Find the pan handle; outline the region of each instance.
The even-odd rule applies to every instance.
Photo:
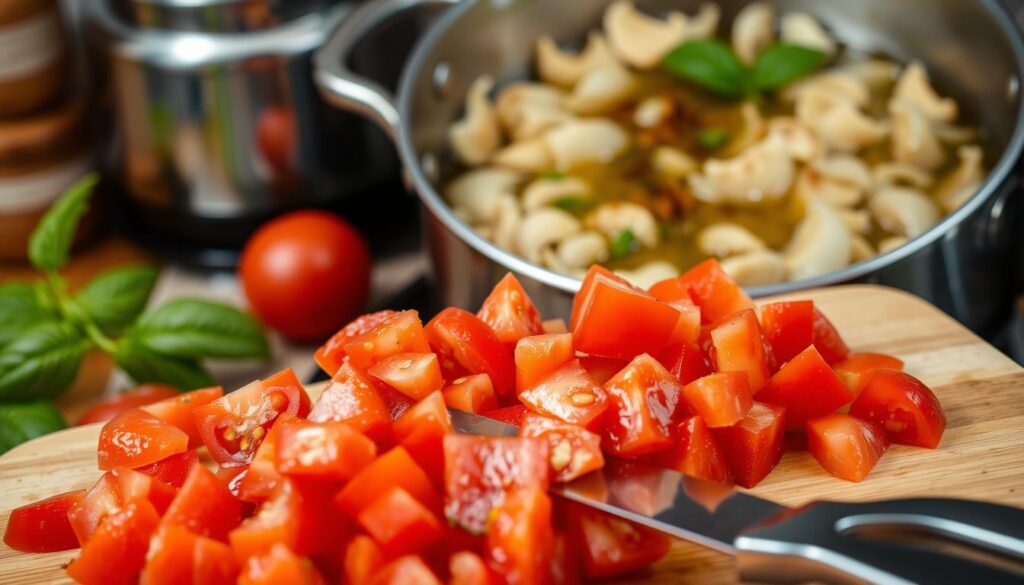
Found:
[[[399,117],[394,95],[379,84],[352,71],[348,64],[354,49],[370,33],[378,27],[397,15],[426,6],[449,6],[455,4],[457,0],[372,0],[353,10],[338,26],[328,40],[313,56],[314,80],[324,98],[334,106],[362,115],[378,124],[394,140],[398,139]]]

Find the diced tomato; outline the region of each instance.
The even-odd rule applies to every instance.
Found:
[[[830,321],[819,309],[814,308],[813,339],[815,346],[827,363],[832,364],[844,360],[851,351],[835,327]]]
[[[528,414],[524,419],[519,436],[544,439],[549,445],[549,460],[552,472],[552,482],[567,482],[602,467],[604,463],[600,442],[600,436],[576,424],[567,423],[557,419],[537,414]]]
[[[351,322],[341,329],[322,346],[315,351],[314,358],[317,363],[328,375],[333,376],[341,366],[345,358],[344,345],[351,340],[372,330],[394,315],[396,311],[384,310],[378,312],[364,315]]]
[[[658,355],[658,361],[676,377],[681,384],[687,384],[712,372],[711,368],[703,351],[695,344],[684,342],[669,344]]]
[[[395,421],[392,428],[395,438],[421,466],[430,478],[442,478],[444,469],[443,436],[454,432],[442,393],[434,392],[405,412],[400,418]]]
[[[521,426],[523,419],[530,411],[525,405],[519,404],[488,411],[481,414],[495,420],[516,426]]]
[[[135,582],[144,565],[151,537],[161,518],[147,499],[137,499],[127,503],[123,509],[110,515],[96,530],[83,547],[80,556],[67,567],[67,575],[84,585],[129,585]]]
[[[546,490],[548,483],[548,452],[547,443],[541,439],[519,438],[501,438],[452,434],[445,437],[445,512],[447,519],[476,534],[485,533],[492,509],[504,501],[507,492],[535,486]]]
[[[235,467],[248,464],[276,418],[284,413],[304,417],[310,412],[310,402],[305,390],[292,370],[288,368],[265,380],[254,382],[221,398],[195,409],[194,415],[202,440],[216,462],[225,467]]]
[[[113,475],[106,472],[87,492],[83,500],[72,503],[68,511],[68,519],[79,543],[84,545],[103,521],[109,516],[121,510],[122,506],[121,497]]]
[[[196,534],[222,541],[226,541],[228,533],[239,525],[242,519],[241,503],[231,494],[226,485],[201,464],[193,467],[186,482],[172,502],[161,522],[161,526],[180,526]]]
[[[858,396],[875,372],[881,369],[903,370],[904,362],[896,357],[878,353],[851,353],[844,359],[833,365],[835,372],[851,391],[854,396]]]
[[[600,475],[605,481],[603,488],[606,492],[607,501],[615,503],[632,511],[649,516],[656,515],[670,506],[678,493],[679,485],[678,480],[666,476],[663,469],[647,462],[647,457],[633,459],[608,458],[604,472]]]
[[[370,379],[346,362],[338,371],[324,390],[309,415],[309,420],[317,422],[337,421],[344,422],[356,430],[375,440],[383,440],[390,436],[391,413]]]
[[[671,539],[662,533],[575,503],[568,503],[567,515],[571,533],[577,541],[582,554],[586,576],[593,579],[621,576],[643,568],[663,557],[671,546]]]
[[[703,418],[708,427],[714,428],[730,426],[740,421],[750,409],[753,403],[746,376],[743,372],[720,372],[700,378],[684,386],[682,390],[686,403]]]
[[[336,506],[350,517],[355,518],[378,497],[385,491],[393,487],[400,487],[430,510],[434,510],[440,507],[439,495],[427,475],[402,446],[394,448],[378,458],[367,466],[350,481],[345,486],[335,497]]]
[[[223,387],[210,387],[181,394],[142,407],[143,410],[172,425],[187,433],[189,437],[189,448],[193,449],[201,445],[201,437],[196,425],[194,413],[195,409],[223,397]]]
[[[288,422],[299,420],[295,415],[282,414],[275,420],[263,441],[257,449],[244,477],[239,482],[239,498],[248,502],[260,503],[268,499],[282,476],[276,467],[280,430],[282,426]]]
[[[881,426],[841,413],[834,413],[807,421],[807,433],[809,450],[827,472],[839,478],[855,482],[863,480],[871,471],[889,446],[889,439]]]
[[[277,470],[281,473],[291,476],[347,481],[372,461],[376,455],[376,446],[374,442],[345,423],[336,421],[320,422],[293,420],[283,424],[279,430],[277,450]]]
[[[440,538],[443,532],[438,519],[416,499],[401,487],[393,487],[383,492],[358,514],[357,521],[389,554],[401,555],[421,552]]]
[[[771,374],[768,355],[766,351],[760,327],[753,309],[746,309],[720,322],[710,333],[718,372],[742,372],[747,375],[750,390],[754,395],[759,392]]]
[[[420,399],[432,392],[441,389],[444,384],[444,380],[437,357],[434,353],[407,353],[397,354],[384,359],[371,367],[367,372],[378,379],[416,400]]]
[[[109,421],[121,413],[159,401],[177,396],[181,392],[176,387],[160,384],[144,384],[135,388],[123,391],[113,396],[98,401],[75,421],[76,426]]]
[[[669,339],[669,343],[695,343],[700,335],[701,325],[701,313],[699,308],[689,300],[676,300],[666,303],[680,313],[675,327]]]
[[[440,585],[442,584],[419,556],[409,555],[397,559],[384,566],[370,581],[368,585]]]
[[[732,478],[727,463],[713,434],[700,416],[690,416],[675,425],[672,433],[673,441],[671,446],[667,449],[650,455],[648,461],[658,466],[677,471],[685,475],[716,482],[731,482]]]
[[[627,289],[637,289],[629,281],[607,269],[594,263],[589,269],[585,275],[580,288],[572,305],[569,326],[570,331],[575,329],[581,317],[580,311],[583,307],[582,297],[584,296],[584,291],[588,291],[593,285],[596,278],[601,277],[602,280],[609,281]]]
[[[514,356],[516,371],[516,389],[518,393],[532,387],[549,374],[574,358],[574,352],[572,335],[567,333],[538,335],[522,338],[515,347]]]
[[[241,484],[249,471],[249,467],[235,468],[225,468],[217,467],[214,471],[219,480],[226,486],[232,495],[238,498],[241,490]],[[251,504],[256,501],[246,502],[246,504]],[[243,504],[243,508],[247,507]]]
[[[431,351],[417,311],[409,310],[393,314],[372,329],[347,341],[343,346],[343,350],[352,366],[358,369],[366,369],[388,357],[402,353],[427,353]]]
[[[602,386],[624,368],[628,364],[628,360],[621,360],[617,359],[592,356],[582,356],[578,358],[582,367],[585,369],[594,381]]]
[[[451,577],[448,585],[498,585],[502,582],[501,577],[492,571],[478,554],[470,551],[460,551],[451,555],[449,559],[449,570]]]
[[[690,298],[701,310],[702,320],[707,323],[716,323],[740,311],[754,308],[753,302],[742,289],[721,267],[717,260],[709,259],[692,268],[678,278],[683,289],[688,293]]]
[[[137,468],[136,471],[146,474],[175,487],[181,487],[185,480],[192,466],[198,463],[199,459],[197,451],[193,449],[182,453],[173,455],[149,465]]]
[[[551,501],[542,487],[534,486],[510,492],[494,511],[486,539],[486,549],[488,561],[504,578],[508,585],[543,585],[546,581],[552,557],[553,536],[551,512]]]
[[[562,319],[551,319],[543,321],[542,325],[543,333],[548,334],[555,334],[568,333],[569,329],[567,323]]]
[[[332,503],[333,488],[315,481],[301,483],[285,478],[279,482],[270,498],[259,507],[254,515],[243,521],[241,525],[229,533],[228,538],[236,559],[243,561],[249,557],[266,555],[278,544],[284,544],[289,550],[301,555],[313,555],[333,550],[337,542],[345,536],[346,523]]]
[[[4,543],[12,549],[23,552],[53,552],[73,549],[81,546],[68,518],[68,511],[73,507],[82,503],[86,495],[86,489],[64,493],[11,510],[3,538]]]
[[[883,428],[893,443],[930,448],[937,447],[946,426],[946,417],[938,399],[929,387],[915,377],[900,371],[882,369],[873,375],[850,408],[851,415],[877,424]]]
[[[132,500],[137,499],[146,499],[150,501],[157,513],[163,515],[176,497],[177,489],[172,486],[143,473],[128,469],[115,469],[108,472],[112,478],[118,494],[119,500],[122,506]]]
[[[188,448],[188,434],[152,415],[137,409],[120,414],[105,424],[100,431],[98,451],[97,450],[99,470],[109,470],[117,467],[132,468],[146,466],[176,454],[185,452]]]
[[[601,274],[592,277],[590,287],[581,289],[574,299],[574,305],[579,304],[577,319],[573,321],[572,332],[576,349],[591,355],[629,360],[640,354],[657,352],[668,342],[680,316],[678,311],[641,290],[620,283]]]
[[[712,430],[719,445],[726,458],[731,472],[736,483],[747,488],[753,487],[768,475],[781,459],[785,426],[785,408],[759,402],[755,402],[743,420],[733,426]]]
[[[452,408],[469,412],[478,413],[498,408],[498,399],[491,380],[487,374],[476,374],[458,378],[443,389],[442,393],[445,403]]]
[[[280,584],[297,585],[324,585],[325,581],[309,559],[297,556],[285,545],[278,543],[270,548],[265,554],[248,558],[238,579],[238,585],[276,585]]]
[[[535,385],[520,392],[519,399],[531,409],[542,414],[548,415],[569,423],[590,427],[594,426],[610,405],[607,392],[595,382],[582,366],[579,360],[573,359],[541,379]]]
[[[351,539],[346,547],[344,557],[344,582],[350,585],[366,585],[372,578],[386,562],[386,557],[384,552],[374,539],[366,535],[359,534]]]
[[[192,533],[182,527],[162,525],[158,530],[151,541],[144,570],[139,585],[222,584],[233,583],[238,575],[239,568],[229,547],[221,542]]]
[[[814,323],[814,303],[809,300],[776,302],[762,306],[760,310],[760,321],[762,330],[776,358],[780,364],[787,362],[813,343]]]
[[[415,404],[415,400],[404,394],[383,383],[376,383],[374,387],[385,406],[389,414],[392,421],[396,420]]]
[[[492,329],[499,340],[511,349],[524,337],[541,334],[543,327],[539,311],[518,280],[512,273],[508,273],[495,287],[482,304],[477,316]]]
[[[579,566],[578,555],[569,536],[563,532],[555,532],[552,548],[552,561],[549,581],[551,585],[578,585],[582,583],[581,570]]]
[[[679,401],[681,388],[674,376],[652,357],[644,354],[637,357],[615,376],[605,384],[611,403],[604,431],[605,446],[615,455],[630,457],[653,452],[666,448],[671,444],[670,431],[671,419]]]
[[[432,347],[439,357],[442,369],[448,380],[473,374],[488,374],[498,395],[504,396],[514,390],[515,382],[515,367],[511,350],[501,342],[488,325],[471,313],[457,308],[448,308],[442,311],[429,322],[426,328],[426,333]]]
[[[814,346],[810,346],[783,366],[768,382],[757,396],[760,401],[781,406],[786,409],[786,425],[788,429],[798,428],[804,425],[808,419],[818,417],[833,412],[840,407],[849,403],[855,397],[828,365]]]

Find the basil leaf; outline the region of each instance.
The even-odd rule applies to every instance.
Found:
[[[539,174],[539,178],[549,181],[560,181],[566,178],[566,174],[557,170],[549,170]]]
[[[56,270],[66,263],[70,247],[73,241],[79,221],[88,208],[88,204],[92,191],[98,180],[98,175],[94,173],[87,176],[71,187],[64,194],[44,216],[30,238],[28,255],[32,265],[38,269],[46,271]]]
[[[48,401],[35,401],[31,402],[10,403],[0,404],[0,454],[7,452],[12,448],[29,440],[57,431],[67,428],[67,424],[60,413],[53,404]]]
[[[773,90],[784,86],[792,81],[809,74],[823,66],[828,59],[828,55],[820,51],[799,45],[789,44],[774,44],[765,49],[759,56],[752,69],[753,81],[756,88],[760,90]]]
[[[116,335],[129,326],[144,311],[159,272],[152,266],[140,265],[112,270],[97,277],[88,283],[75,297],[80,308],[98,325],[102,332],[108,335]]]
[[[637,239],[634,233],[631,229],[627,228],[621,232],[617,238],[612,243],[610,249],[610,253],[613,258],[620,258],[625,256],[632,252]]]
[[[558,198],[552,202],[553,206],[566,211],[573,212],[579,212],[589,207],[589,201],[585,198],[578,196],[570,196],[572,195]]]
[[[215,357],[220,358],[265,358],[269,356],[269,349],[261,326],[249,315],[231,306],[198,299],[176,299],[144,314],[129,331],[128,335],[147,348],[164,355],[185,358]]]
[[[174,357],[160,354],[140,345],[129,337],[120,342],[114,356],[117,365],[129,375],[137,384],[152,383],[165,383],[184,390],[191,390],[211,386],[215,383],[203,367],[194,359]]]
[[[747,70],[737,58],[728,45],[718,39],[688,41],[677,47],[664,57],[662,65],[669,72],[695,83],[704,88],[724,96],[734,98],[739,97],[748,92],[749,87]]]
[[[11,282],[0,286],[0,349],[18,336],[29,327],[48,321],[54,321],[57,316],[54,310],[44,304],[40,288],[30,283],[20,282]]]
[[[729,134],[726,130],[719,128],[709,128],[700,131],[697,135],[697,140],[701,147],[709,150],[713,150],[724,146],[730,138]]]
[[[57,397],[72,384],[77,374],[84,354],[91,346],[78,329],[68,323],[47,322],[27,329],[0,351],[0,400],[22,400]]]

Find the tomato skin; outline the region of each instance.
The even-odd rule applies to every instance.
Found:
[[[179,394],[173,397],[143,406],[142,410],[180,429],[189,435],[189,448],[194,449],[202,444],[202,440],[196,425],[194,413],[195,409],[223,397],[223,387],[212,387]]]
[[[262,442],[257,449],[251,462],[247,468],[244,476],[239,481],[238,488],[238,497],[245,502],[261,503],[270,497],[282,476],[277,470],[276,464],[280,430],[283,425],[291,421],[301,420],[294,416],[287,414],[282,414],[275,421]]]
[[[294,420],[282,423],[277,439],[277,469],[280,473],[291,476],[347,481],[376,457],[376,446],[374,442],[343,422],[315,422],[303,420]]]
[[[480,556],[470,551],[460,551],[451,555],[449,559],[449,572],[451,577],[448,585],[500,585],[502,579],[491,570]]]
[[[113,479],[122,507],[130,501],[137,499],[146,499],[151,503],[158,514],[165,514],[177,494],[177,490],[170,485],[134,470],[126,469],[115,469],[108,472]]]
[[[140,585],[176,585],[184,583],[205,583],[211,585],[233,583],[238,575],[239,569],[229,547],[222,543],[190,532],[180,526],[161,526],[151,541],[146,563],[140,581]]]
[[[611,402],[603,435],[605,447],[613,454],[625,457],[634,457],[667,448],[671,443],[670,430],[671,420],[680,398],[681,388],[674,376],[649,355],[644,354],[637,357],[615,376],[605,384]]]
[[[64,493],[30,504],[13,509],[10,514],[3,538],[4,543],[12,549],[22,552],[53,552],[74,549],[80,546],[79,542],[68,518],[68,510],[84,501],[86,490],[77,490]]]
[[[575,503],[568,503],[567,514],[571,534],[582,554],[586,576],[591,579],[596,579],[621,576],[643,568],[663,557],[671,546],[671,538],[659,532]]]
[[[806,425],[809,451],[827,472],[836,477],[858,483],[867,476],[887,449],[890,443],[885,431],[878,425],[841,413],[833,413],[825,416],[809,420]]]
[[[672,428],[673,443],[668,449],[649,455],[647,461],[655,465],[674,470],[691,477],[722,483],[732,482],[732,478],[728,465],[716,439],[704,421],[700,416],[691,416],[682,420]]]
[[[505,580],[510,585],[543,585],[550,570],[553,537],[551,517],[551,501],[543,488],[534,486],[511,492],[496,509],[487,534],[485,547],[489,563]]]
[[[185,452],[188,448],[189,437],[185,432],[139,409],[134,409],[123,413],[107,422],[100,431],[99,445],[97,452],[99,469],[104,471],[119,467],[132,468],[150,465],[170,456]]]
[[[946,417],[938,399],[929,387],[915,377],[900,371],[881,369],[873,375],[850,408],[850,415],[877,424],[883,428],[893,443],[935,449],[938,445],[946,426]]]
[[[669,344],[682,342],[687,343],[695,343],[700,335],[701,325],[701,313],[699,308],[689,300],[677,300],[666,303],[680,313],[675,327],[668,341]]]
[[[109,516],[98,528],[82,549],[81,555],[68,566],[67,573],[71,578],[85,585],[129,585],[135,582],[144,565],[151,536],[156,529],[160,519],[155,509],[146,499],[129,501],[124,509]]]
[[[760,323],[766,339],[779,363],[787,362],[813,343],[814,325],[814,302],[807,300],[778,302],[765,305],[760,308]]]
[[[815,346],[827,363],[834,364],[846,358],[851,351],[833,324],[819,309],[815,308],[813,323],[813,340]]]
[[[745,372],[748,378],[749,388],[752,394],[757,394],[770,376],[769,355],[765,348],[761,330],[753,309],[745,309],[718,323],[710,332],[713,345],[716,365],[719,372]]]
[[[383,548],[387,553],[397,556],[421,552],[441,538],[443,531],[436,517],[416,499],[400,487],[394,487],[384,492],[358,514],[357,521]]]
[[[326,212],[314,211],[296,211],[272,220],[257,230],[244,247],[239,266],[239,273],[245,294],[252,308],[262,321],[293,340],[307,342],[320,341],[356,315],[365,305],[369,292],[371,267],[368,247],[356,230],[342,219]]]
[[[607,269],[602,266],[595,264],[590,267],[584,277],[579,291],[574,299],[571,309],[571,314],[568,326],[570,331],[575,330],[581,317],[581,311],[584,305],[583,300],[584,292],[590,289],[593,285],[595,280],[599,278],[604,281],[613,283],[626,289],[638,290],[629,281]]]
[[[519,400],[536,412],[550,416],[566,422],[590,428],[595,426],[610,406],[608,394],[603,387],[596,383],[582,366],[579,360],[573,359],[547,375],[530,388],[523,390],[519,395]]]
[[[441,585],[441,583],[420,557],[409,555],[397,559],[387,564],[369,581],[369,585]]]
[[[386,557],[384,552],[374,539],[368,536],[360,534],[350,540],[345,550],[343,565],[345,578],[344,582],[353,585],[363,585],[369,582],[373,576],[386,563]]]
[[[508,347],[502,343],[488,325],[470,312],[451,307],[442,311],[431,320],[425,328],[431,346],[440,359],[442,368],[447,378],[451,379],[473,374],[488,374],[498,395],[503,396],[513,391],[515,384],[515,368],[512,354]]]
[[[73,502],[67,513],[69,522],[80,544],[84,545],[103,521],[110,515],[122,510],[122,503],[119,491],[114,478],[111,473],[105,473],[100,478],[86,493],[85,497],[81,501]]]
[[[456,379],[442,390],[442,394],[447,405],[454,409],[477,413],[498,408],[498,399],[491,380],[486,374],[475,374]]]
[[[275,585],[279,584],[298,585],[322,585],[326,582],[311,562],[307,559],[298,556],[285,545],[277,543],[268,550],[265,554],[248,558],[238,579],[238,585]]]
[[[403,447],[395,447],[369,464],[346,484],[335,496],[334,503],[344,514],[354,519],[386,490],[393,487],[401,488],[422,504],[429,510],[440,509],[440,498],[430,479],[424,471]]]
[[[601,437],[579,425],[567,423],[551,417],[531,413],[525,416],[520,431],[520,437],[540,438],[547,441],[549,448],[552,482],[567,482],[604,466],[604,458],[601,448]]]
[[[161,526],[179,526],[195,534],[226,542],[228,533],[239,525],[242,519],[241,502],[232,495],[226,485],[202,465],[196,465],[192,469],[185,483],[167,510],[161,522]]]
[[[251,557],[266,555],[277,545],[283,545],[298,555],[312,555],[331,551],[337,539],[343,538],[346,523],[332,503],[333,488],[329,485],[311,482],[300,483],[287,478],[280,481],[269,499],[260,506],[254,515],[246,519],[227,536],[236,559],[242,562]]]
[[[833,365],[835,372],[855,396],[858,396],[875,372],[881,369],[903,370],[904,362],[896,357],[878,353],[850,353],[845,359]]]
[[[752,488],[767,476],[781,459],[783,451],[785,408],[759,402],[755,402],[743,420],[732,426],[712,430],[727,461],[735,482],[743,487]]]
[[[516,389],[517,393],[533,387],[549,374],[574,358],[575,351],[571,334],[546,334],[524,337],[515,345],[514,358],[516,369]]]
[[[417,311],[411,310],[394,313],[372,329],[346,342],[343,347],[345,354],[353,367],[361,370],[366,369],[387,358],[402,353],[430,353],[430,347]]]
[[[374,329],[387,320],[390,316],[396,313],[392,310],[385,310],[360,316],[343,327],[314,352],[314,358],[317,363],[329,376],[333,376],[341,366],[346,357],[344,347],[349,341]]]
[[[482,413],[483,415],[498,421],[515,426],[521,426],[525,416],[531,411],[524,405],[521,404],[500,408]]]
[[[680,287],[687,292],[690,298],[701,310],[702,322],[715,324],[736,313],[754,307],[753,301],[742,289],[721,267],[717,260],[709,259],[692,268],[678,278]]]
[[[183,485],[192,466],[196,465],[199,461],[198,453],[193,449],[188,451],[168,457],[147,466],[136,468],[138,472],[143,473],[170,485],[179,488]]]
[[[402,353],[390,357],[370,367],[367,373],[405,394],[414,400],[418,400],[443,387],[445,383],[436,354],[431,353]]]
[[[699,414],[710,428],[726,427],[737,423],[747,414],[753,403],[746,376],[741,372],[722,372],[708,375],[692,382],[683,387],[682,391],[685,401],[695,412]]]
[[[669,344],[657,355],[658,361],[676,377],[681,384],[687,384],[713,372],[704,352],[695,344],[684,342]]]
[[[114,396],[98,401],[75,421],[75,427],[100,422],[105,422],[126,411],[162,400],[177,396],[180,391],[174,387],[162,384],[144,384],[135,388],[124,391]]]
[[[847,404],[853,399],[853,395],[825,361],[814,346],[809,346],[786,364],[772,377],[757,396],[760,401],[781,406],[786,409],[786,425],[789,430],[803,426],[808,419],[826,415]]]
[[[527,294],[518,280],[512,273],[507,273],[505,277],[497,284],[482,304],[477,316],[492,329],[499,340],[511,349],[515,347],[517,342],[522,338],[543,333],[543,326],[538,309]]]
[[[343,422],[374,440],[382,440],[390,437],[391,414],[372,381],[372,380],[346,362],[338,371],[323,392],[310,413],[309,420],[316,422],[338,421]]]
[[[441,392],[434,392],[413,406],[394,422],[392,429],[395,438],[421,466],[430,478],[443,478],[444,464],[443,437],[453,432],[452,423]]]

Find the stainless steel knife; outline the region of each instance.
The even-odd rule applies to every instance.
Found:
[[[1001,505],[960,499],[920,498],[858,503],[820,501],[794,509],[727,487],[637,462],[613,459],[600,471],[567,484],[551,486],[552,493],[672,535],[734,556],[740,579],[761,582],[798,583],[803,582],[895,584],[1024,584],[1024,510]],[[495,436],[518,436],[518,428],[480,415],[450,409],[454,427],[459,433]]]

